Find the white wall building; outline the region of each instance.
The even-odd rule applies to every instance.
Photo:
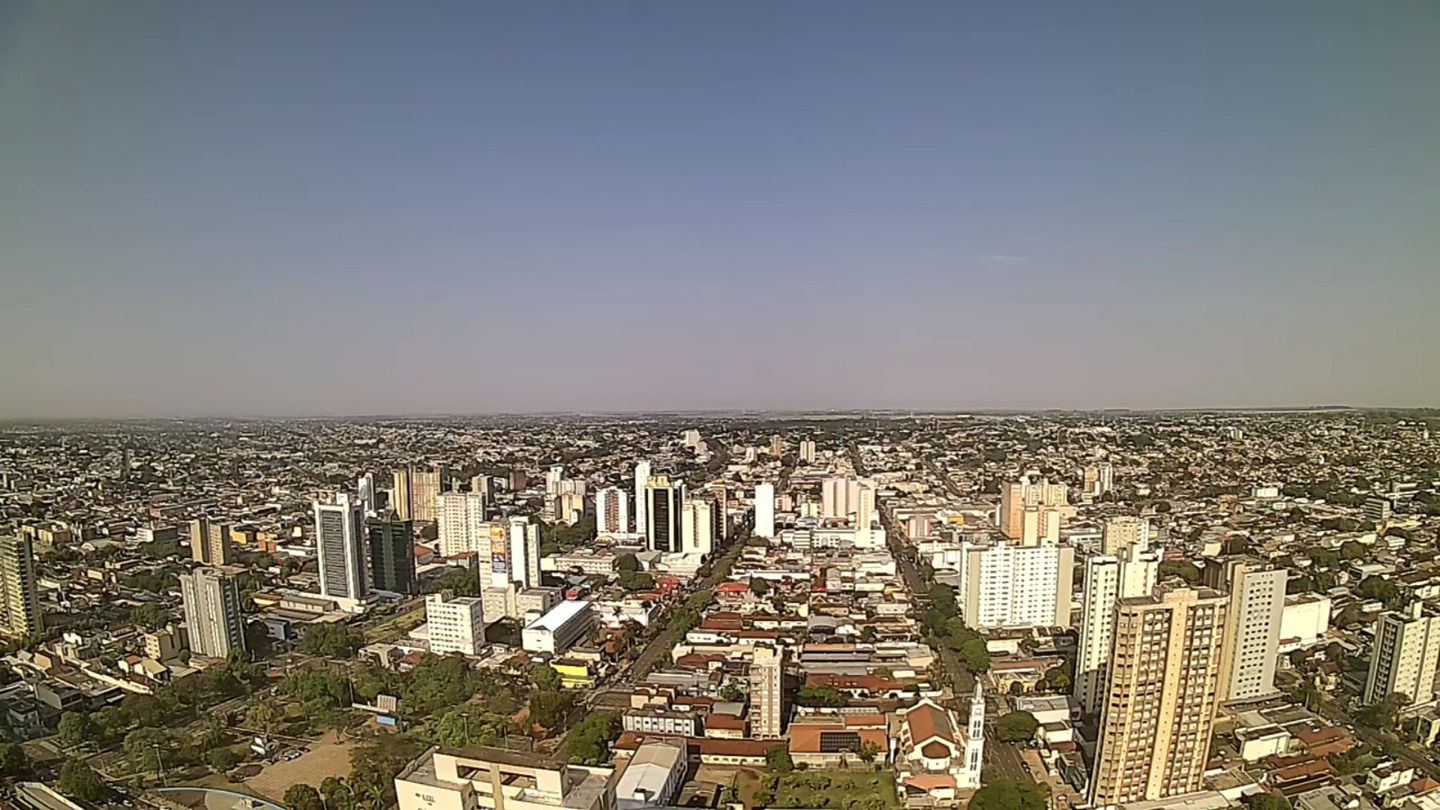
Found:
[[[1106,672],[1112,654],[1115,604],[1116,599],[1150,595],[1156,582],[1160,558],[1158,553],[1138,546],[1127,546],[1124,558],[1109,556],[1095,556],[1087,560],[1082,595],[1083,603],[1075,672],[1075,694],[1082,713],[1089,717],[1097,714],[1101,708],[1108,683]]]
[[[847,519],[858,510],[861,487],[861,482],[853,477],[843,476],[833,476],[825,479],[822,483],[822,506],[821,517]]]
[[[647,460],[642,460],[636,464],[634,475],[634,495],[633,502],[635,506],[635,532],[639,535],[647,535],[648,522],[646,488],[651,472],[651,463]]]
[[[1224,656],[1226,671],[1221,674],[1220,693],[1222,701],[1240,701],[1257,699],[1275,694],[1274,679],[1288,574],[1286,569],[1263,570],[1243,561],[1232,561],[1227,567],[1231,602],[1227,614]]]
[[[1278,653],[1282,654],[1310,647],[1323,642],[1329,629],[1332,601],[1328,596],[1308,594],[1298,594],[1286,597],[1282,613],[1280,635],[1277,648]]]
[[[775,537],[775,494],[773,484],[763,483],[755,485],[755,515],[754,536],[768,539]]]
[[[1023,546],[1005,545],[967,545],[961,558],[960,583],[957,597],[967,624],[975,628],[1049,626],[1069,627],[1074,553],[1071,547],[1064,545]]]
[[[468,656],[479,656],[484,650],[486,625],[482,599],[477,597],[456,597],[448,592],[426,595],[426,619],[430,642],[430,651],[436,654],[443,655],[456,652]]]
[[[1377,703],[1391,693],[1401,693],[1410,698],[1410,706],[1427,705],[1435,701],[1435,678],[1437,663],[1440,658],[1440,616],[1425,615],[1423,602],[1410,603],[1407,612],[1385,612],[1377,619],[1373,652],[1363,700],[1367,704]]]
[[[439,549],[442,556],[451,557],[488,550],[489,525],[486,519],[487,503],[484,492],[444,492],[437,497],[436,509]]]
[[[685,500],[681,507],[681,552],[688,554],[710,555],[713,549],[714,539],[714,503],[708,499],[696,498]]]
[[[236,582],[233,578],[215,569],[202,568],[179,576],[183,608],[190,648],[197,655],[213,658],[226,658],[231,652],[246,650],[244,624]]]
[[[569,600],[563,602],[522,630],[522,648],[528,651],[555,654],[564,653],[577,643],[588,637],[595,623],[595,618],[590,601]]]
[[[370,587],[364,547],[365,539],[363,510],[361,504],[346,493],[336,493],[330,501],[313,501],[315,533],[321,596],[358,601],[369,595]]]

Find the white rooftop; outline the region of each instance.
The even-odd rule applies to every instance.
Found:
[[[560,603],[543,616],[531,623],[526,629],[544,629],[553,632],[559,629],[576,616],[591,609],[591,602],[582,600],[567,600]]]

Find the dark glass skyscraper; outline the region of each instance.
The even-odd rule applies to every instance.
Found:
[[[375,589],[408,595],[416,594],[415,579],[415,558],[411,522],[400,520],[394,511],[389,511],[384,516],[370,519],[366,522],[372,583]]]

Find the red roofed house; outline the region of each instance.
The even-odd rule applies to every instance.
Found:
[[[880,714],[863,714],[859,715],[836,715],[799,717],[792,721],[787,732],[790,756],[795,763],[818,767],[842,767],[863,762],[862,754],[873,754],[875,758],[883,759],[889,746],[889,737],[885,717]]]

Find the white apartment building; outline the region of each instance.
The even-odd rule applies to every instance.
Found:
[[[639,535],[646,535],[648,526],[648,512],[646,487],[651,474],[651,464],[647,459],[637,462],[634,472],[634,494],[633,502],[635,506],[635,533]]]
[[[967,624],[975,628],[1049,626],[1069,627],[1074,553],[1072,547],[1061,545],[1024,546],[966,544],[961,560],[960,585],[957,597]]]
[[[1147,519],[1133,516],[1121,516],[1106,520],[1103,531],[1102,550],[1105,555],[1120,557],[1124,555],[1125,549],[1132,546],[1149,547],[1151,537],[1151,525]]]
[[[1102,705],[1108,684],[1107,671],[1113,647],[1114,607],[1118,599],[1150,595],[1156,582],[1160,557],[1159,553],[1137,546],[1129,546],[1125,551],[1125,557],[1095,556],[1087,560],[1082,595],[1082,612],[1075,672],[1075,693],[1081,712],[1087,716],[1097,715]]]
[[[336,493],[330,501],[313,501],[320,595],[345,600],[352,600],[352,604],[361,601],[369,594],[370,586],[366,556],[364,552],[365,539],[363,506],[346,493]]]
[[[688,554],[710,555],[713,551],[714,539],[714,503],[707,498],[686,499],[681,506],[681,552]]]
[[[1231,600],[1227,613],[1220,690],[1221,702],[1252,700],[1275,695],[1274,679],[1288,574],[1286,569],[1263,570],[1257,561],[1229,560],[1222,564],[1207,565],[1208,584],[1225,585]]]
[[[859,504],[861,482],[853,477],[843,476],[827,477],[822,483],[822,506],[821,517],[847,519],[857,511]]]
[[[753,532],[755,536],[768,539],[775,537],[775,494],[773,484],[763,483],[755,485],[755,522]]]
[[[196,654],[204,657],[224,659],[232,652],[246,650],[243,618],[238,590],[234,578],[218,570],[203,568],[179,576],[183,609],[190,649]]]
[[[1363,699],[1366,704],[1379,702],[1392,693],[1400,693],[1409,697],[1411,706],[1427,705],[1435,701],[1435,678],[1437,661],[1440,657],[1440,616],[1425,614],[1423,602],[1410,603],[1407,612],[1386,612],[1377,619],[1374,647]]]
[[[436,509],[439,549],[442,556],[451,557],[489,550],[489,524],[486,519],[487,501],[483,492],[445,492],[437,496]]]
[[[628,495],[618,487],[605,487],[596,492],[596,526],[598,535],[622,535],[629,533],[629,510]]]
[[[482,599],[477,597],[456,597],[447,592],[426,595],[426,619],[430,642],[430,651],[440,655],[459,653],[466,656],[476,656],[481,654],[485,647],[485,631],[486,625]]]

